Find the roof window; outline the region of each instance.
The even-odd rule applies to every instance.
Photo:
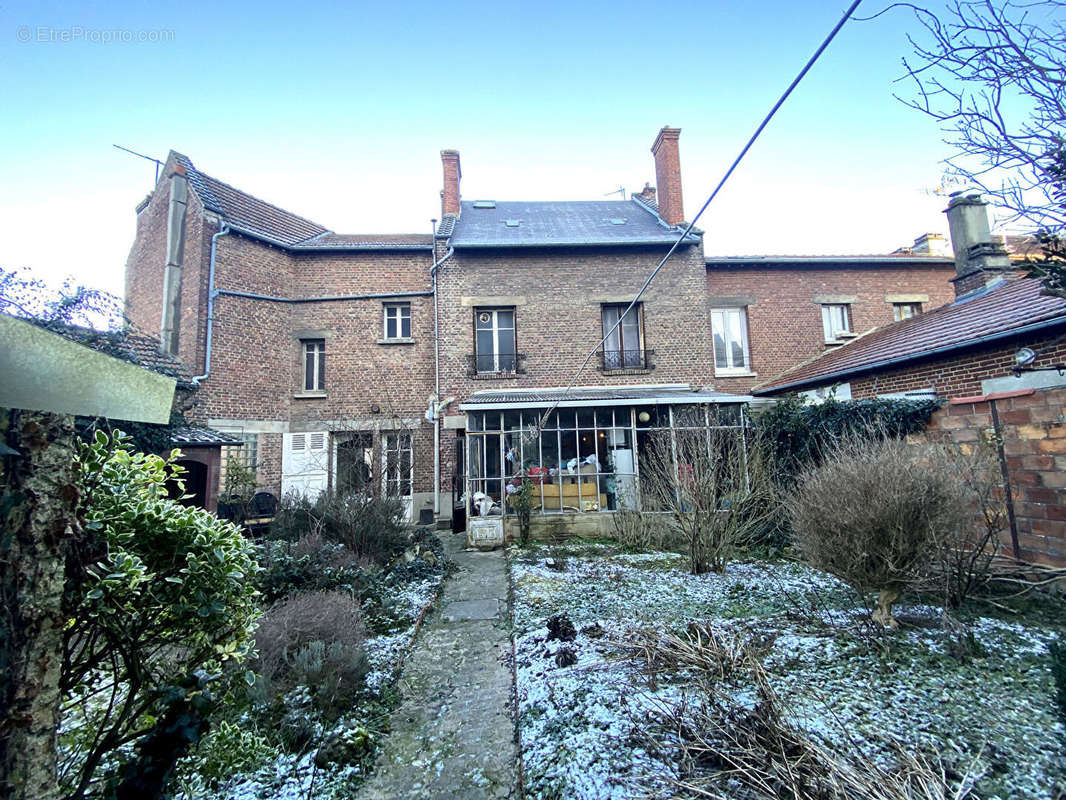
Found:
[[[510,228],[517,228],[520,224],[520,220],[514,219],[508,219],[504,221],[505,225]]]
[[[473,208],[484,209],[493,209],[497,207],[495,201],[489,200],[480,200],[473,203]]]
[[[622,218],[610,218],[606,220],[606,221],[613,225],[622,225],[626,223],[626,219]]]

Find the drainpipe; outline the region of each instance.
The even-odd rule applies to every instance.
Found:
[[[193,378],[193,383],[198,384],[210,376],[211,366],[214,299],[218,293],[215,289],[215,277],[217,240],[231,231],[225,221],[220,218],[220,230],[212,236],[209,269],[209,281],[207,315],[207,325],[205,349],[205,360],[204,373]]]
[[[435,361],[435,388],[433,401],[434,447],[434,501],[433,506],[435,519],[440,514],[441,470],[440,446],[440,378],[439,337],[438,271],[441,264],[453,255],[454,249],[450,248],[443,258],[436,260],[436,220],[432,220],[432,224],[434,248],[434,262],[431,268],[432,288],[434,303],[434,339]]]

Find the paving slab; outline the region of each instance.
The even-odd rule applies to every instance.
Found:
[[[516,796],[515,730],[512,715],[512,673],[509,660],[511,652],[506,559],[503,551],[464,551],[465,537],[441,533],[446,549],[457,568],[444,587],[438,610],[428,617],[407,659],[398,685],[402,700],[391,716],[391,733],[384,742],[374,774],[359,792],[360,800],[390,800],[394,798],[510,798]]]

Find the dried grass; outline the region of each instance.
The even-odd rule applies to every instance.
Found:
[[[679,750],[678,773],[669,780],[671,796],[732,799],[740,798],[808,800],[961,800],[973,796],[973,784],[980,775],[974,758],[962,776],[952,778],[941,759],[914,753],[892,739],[887,744],[893,765],[888,768],[868,757],[838,721],[847,745],[834,753],[813,739],[804,731],[788,722],[785,706],[772,687],[752,637],[702,626],[684,636],[646,635],[621,647],[645,665],[687,667],[698,671],[699,700],[674,702],[653,699],[649,746],[656,751]],[[743,678],[755,687],[756,701],[752,706],[741,703],[733,696],[733,679]]]

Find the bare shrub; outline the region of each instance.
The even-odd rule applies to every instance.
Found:
[[[962,448],[943,445],[933,449],[928,457],[932,463],[951,473],[971,517],[956,531],[946,531],[934,540],[934,551],[927,589],[940,595],[946,608],[957,608],[977,590],[985,586],[993,576],[995,563],[1000,551],[1000,537],[1008,524],[1006,505],[996,456],[988,445],[978,444]]]
[[[687,548],[691,573],[722,572],[738,547],[751,543],[763,529],[776,510],[775,492],[759,448],[749,446],[746,428],[738,425],[713,425],[707,428],[663,430],[650,437],[641,481],[649,504],[669,513]]]
[[[643,647],[627,646],[630,653],[646,663],[676,663],[697,670],[698,700],[656,701],[651,716],[655,725],[647,729],[652,750],[663,750],[657,731],[664,731],[670,743],[667,751],[680,746],[679,777],[668,779],[673,795],[719,798],[746,797],[803,800],[961,800],[971,796],[978,774],[975,758],[961,776],[953,772],[950,779],[942,762],[907,750],[895,740],[888,742],[894,767],[886,768],[869,757],[845,730],[845,746],[833,753],[811,738],[806,731],[788,722],[788,710],[772,686],[761,661],[762,655],[754,637],[702,627],[698,636],[679,637],[667,635],[646,638]],[[754,685],[755,701],[749,705],[737,699],[736,680]]]
[[[398,498],[355,494],[344,495],[324,494],[313,500],[303,496],[290,494],[283,498],[269,533],[270,538],[295,542],[306,536],[317,536],[327,542],[342,544],[358,558],[383,565],[405,548],[407,542],[408,528],[403,519],[403,506]]]
[[[266,610],[255,634],[256,648],[259,654],[258,672],[266,682],[282,685],[294,683],[293,665],[298,654],[314,642],[320,642],[326,648],[336,643],[348,649],[349,655],[362,650],[365,633],[359,602],[346,591],[323,591],[300,594],[276,603]]]
[[[862,594],[875,590],[879,594],[873,620],[888,627],[896,627],[891,608],[903,590],[922,586],[947,542],[956,542],[969,519],[965,488],[960,486],[950,459],[939,445],[917,447],[895,439],[850,438],[838,443],[822,465],[801,477],[787,504],[799,551],[810,564],[840,578]]]

